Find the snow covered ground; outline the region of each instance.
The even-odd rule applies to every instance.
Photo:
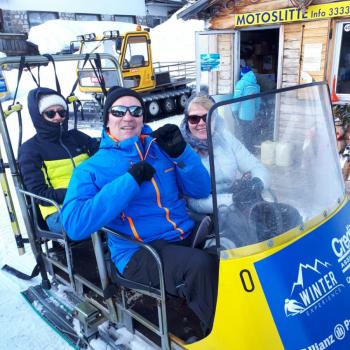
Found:
[[[20,291],[25,290],[31,285],[40,283],[40,278],[36,278],[29,282],[19,280],[0,269],[0,349],[36,350],[49,349],[72,349],[69,345],[42,320],[35,313],[20,294]],[[153,30],[152,36],[154,59],[158,61],[194,60],[194,31],[203,29],[203,21],[190,21],[191,23],[177,20],[173,18]],[[6,263],[30,275],[35,263],[28,245],[27,252],[22,256],[18,255],[16,246],[2,190],[0,192],[0,267]],[[34,27],[29,36],[32,41],[47,46],[42,48],[41,52],[57,52],[68,42],[75,39],[76,35],[94,31],[89,21],[89,31],[82,28],[77,31],[67,26],[64,21],[54,21],[58,23]],[[20,83],[18,99],[23,105],[23,142],[35,133],[28,114],[26,104],[26,93],[35,86],[28,72],[24,73]],[[70,63],[57,64],[57,70],[62,87],[63,94],[68,95],[76,78],[74,68]],[[124,331],[120,340],[135,350],[150,350],[150,347],[139,339]],[[54,79],[52,66],[41,69],[41,85],[54,88]],[[12,143],[16,145],[18,137],[17,119],[11,115],[8,121],[8,126]],[[7,82],[12,93],[16,90],[17,70],[5,71]],[[151,125],[154,129],[167,122],[179,124],[183,116],[174,116],[161,121],[155,122]],[[99,32],[105,30],[114,29],[104,22],[100,22]],[[95,342],[91,345],[97,350],[102,349],[106,350],[106,346]],[[22,235],[26,237],[24,226],[21,217],[19,217]],[[1,138],[0,138],[3,156],[6,162],[6,157]],[[55,37],[47,38],[46,33],[56,33]],[[11,100],[3,104],[4,109]],[[69,21],[71,26],[78,23]],[[100,130],[95,130],[94,134],[99,134]],[[102,28],[105,24],[109,27]],[[18,208],[17,201],[14,205]],[[10,173],[7,179],[11,179]],[[13,183],[9,185],[13,189]],[[36,74],[35,68],[32,73]]]

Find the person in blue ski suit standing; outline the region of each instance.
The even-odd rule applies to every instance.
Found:
[[[206,334],[211,327],[215,308],[217,281],[217,260],[203,250],[190,247],[194,223],[186,212],[184,196],[190,196],[196,198],[206,198],[210,193],[210,178],[198,155],[185,142],[178,127],[169,123],[154,132],[142,122],[145,109],[141,96],[133,90],[115,86],[109,90],[104,107],[104,127],[99,151],[75,170],[69,185],[62,210],[62,220],[69,237],[74,240],[85,239],[101,227],[105,226],[153,246],[159,254],[163,263],[166,291],[173,295],[185,298],[188,305],[200,319],[203,330]],[[109,235],[108,244],[113,262],[120,273],[129,279],[156,287],[160,284],[154,259],[143,249],[131,242]]]
[[[260,100],[261,99],[257,98],[233,104],[232,107],[233,112],[235,113],[238,119],[242,134],[242,141],[248,150],[254,153],[254,134],[255,136],[254,126],[257,112],[259,111],[260,105]],[[241,69],[241,78],[236,84],[234,90],[234,98],[237,98],[260,93],[260,87],[257,81],[256,77],[254,73],[249,66],[246,66]]]

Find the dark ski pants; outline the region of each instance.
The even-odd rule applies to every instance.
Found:
[[[181,242],[171,243],[161,240],[152,242],[151,246],[156,249],[162,261],[164,274],[166,293],[186,299],[188,305],[200,319],[202,328],[206,336],[212,326],[215,310],[217,290],[218,266],[218,262],[217,257],[199,249],[186,246],[188,239]],[[131,258],[124,271],[124,276],[128,279],[156,287],[159,287],[159,279],[158,270],[154,259],[146,249],[140,249]]]
[[[254,154],[254,139],[256,136],[255,125],[255,121],[239,120],[239,124],[241,129],[242,137],[242,142],[248,150]]]

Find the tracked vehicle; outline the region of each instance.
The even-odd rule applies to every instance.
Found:
[[[152,53],[152,43],[149,31],[142,30],[138,27],[137,30],[123,33],[119,33],[119,31],[108,31],[99,36],[93,33],[82,35],[77,38],[80,45],[79,54],[100,53],[105,53],[113,55],[119,63],[124,86],[133,89],[141,94],[145,103],[148,120],[163,118],[173,114],[182,112],[189,96],[190,96],[195,78],[195,63],[190,61],[174,62],[153,62]],[[78,65],[79,87],[82,92],[92,92],[96,97],[96,101],[99,102],[102,91],[100,83],[95,77],[93,68],[87,64],[82,62]]]

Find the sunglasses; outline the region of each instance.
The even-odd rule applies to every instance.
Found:
[[[117,106],[113,106],[109,109],[109,113],[110,113],[115,117],[121,118],[125,116],[128,111],[129,111],[130,115],[137,118],[142,116],[144,111],[142,106],[129,106],[115,105]]]
[[[56,112],[61,118],[65,118],[67,115],[67,111],[63,109],[59,109],[61,110],[50,110],[42,113],[47,117],[47,118],[52,119],[56,116]]]
[[[193,125],[197,124],[199,123],[201,119],[205,122],[206,122],[207,114],[201,116],[195,115],[189,115],[187,118],[189,123]]]

